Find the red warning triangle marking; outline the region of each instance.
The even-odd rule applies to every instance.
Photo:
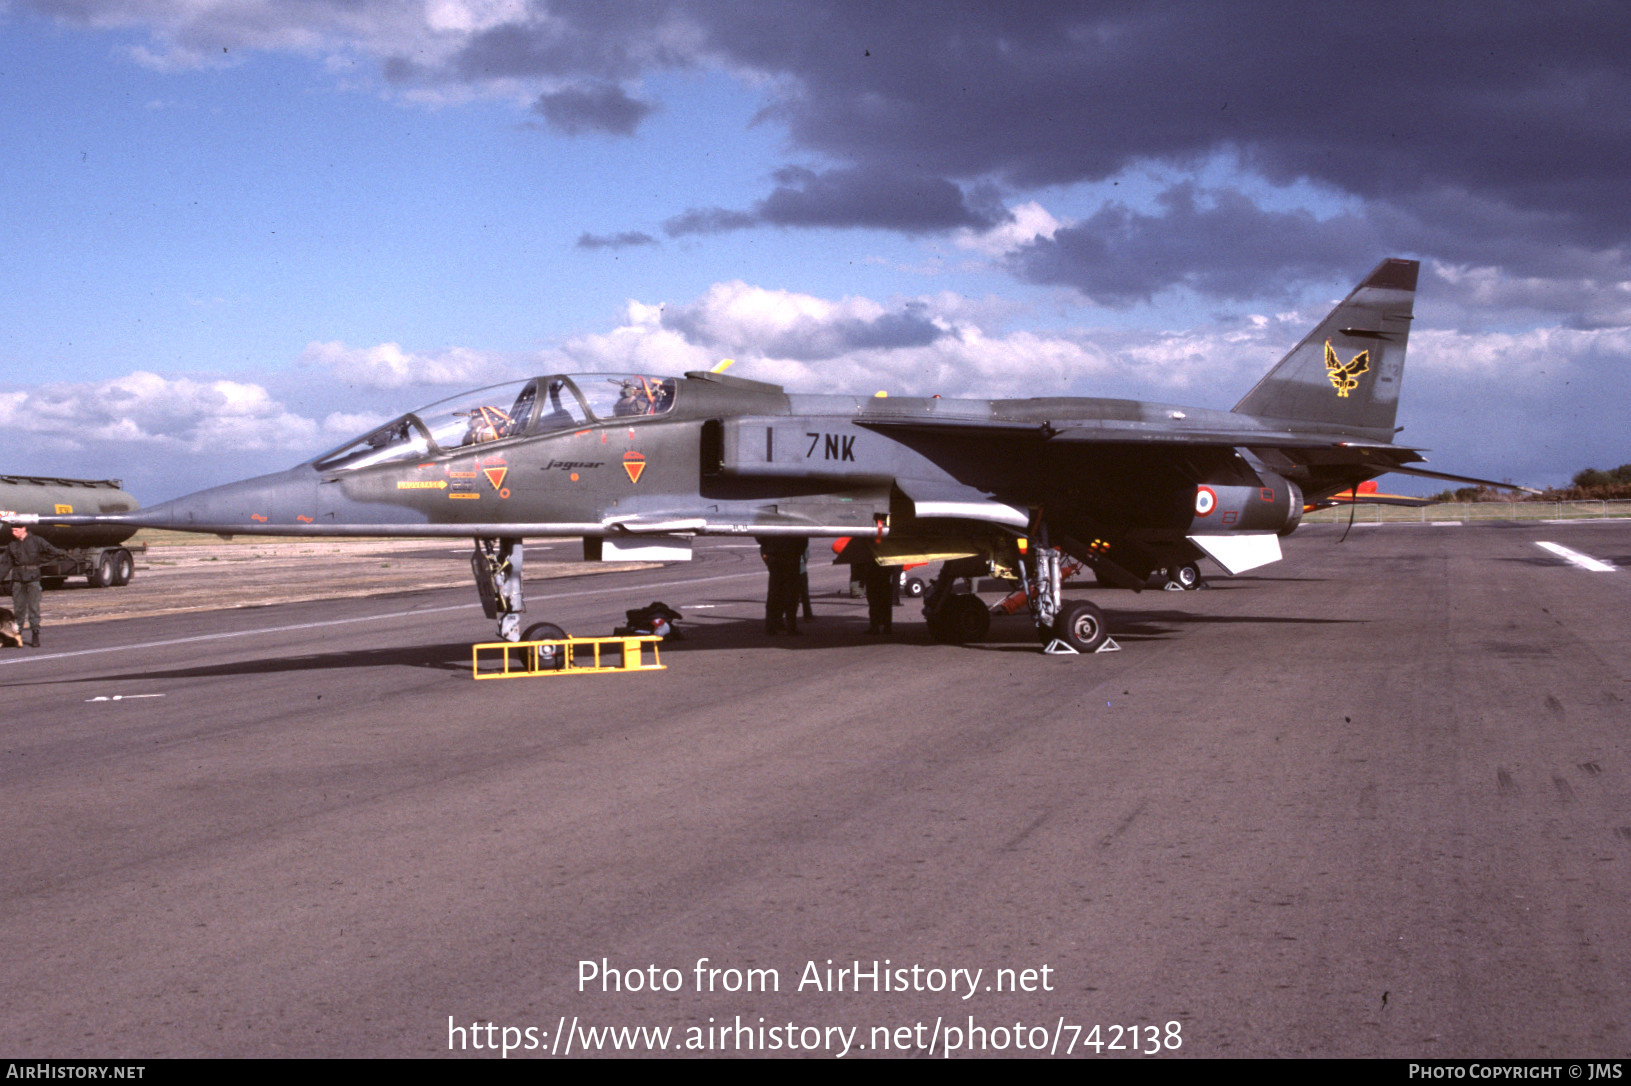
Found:
[[[496,467],[483,467],[483,472],[495,490],[502,488],[503,482],[507,472],[507,467],[503,466]]]
[[[646,466],[644,455],[637,451],[631,450],[623,455],[623,466],[632,483],[637,483]]]

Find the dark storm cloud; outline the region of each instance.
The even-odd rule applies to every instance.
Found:
[[[769,194],[747,210],[692,209],[664,224],[673,236],[766,225],[872,227],[920,234],[995,221],[966,194],[994,182],[1011,196],[1045,186],[1097,181],[1152,161],[1180,171],[1224,154],[1273,183],[1304,180],[1365,201],[1361,209],[1333,222],[1224,206],[1147,216],[1112,207],[1017,256],[1012,267],[1030,279],[1071,284],[1102,298],[1138,299],[1174,283],[1233,297],[1270,276],[1331,269],[1333,246],[1361,242],[1367,259],[1397,251],[1510,268],[1519,274],[1570,276],[1578,256],[1631,242],[1631,202],[1623,195],[1631,161],[1631,69],[1622,46],[1631,36],[1631,7],[1616,4],[1466,5],[1217,3],[963,4],[810,0],[790,19],[780,6],[726,0],[653,2],[642,5],[551,4],[548,17],[491,30],[472,40],[453,66],[459,78],[494,72],[622,80],[657,67],[719,66],[769,77],[764,117],[786,124],[794,153],[825,164],[780,172]]]
[[[1305,180],[1364,201],[1362,212],[1390,248],[1550,275],[1545,247],[1602,253],[1631,242],[1631,59],[1631,4],[1438,4],[1366,3],[1290,5],[1266,0],[1020,4],[807,0],[795,8],[753,0],[530,0],[512,21],[469,33],[402,29],[414,20],[383,0],[307,0],[245,11],[234,5],[134,7],[123,0],[29,0],[38,10],[81,25],[148,25],[156,45],[204,55],[225,45],[283,49],[310,36],[381,55],[387,79],[404,83],[534,80],[551,89],[535,107],[564,131],[632,132],[651,107],[623,90],[652,72],[705,68],[727,71],[764,88],[763,117],[787,126],[790,167],[751,208],[690,210],[665,226],[680,235],[761,225],[874,227],[919,234],[994,221],[975,193],[994,183],[1011,199],[1046,186],[1098,181],[1150,162],[1183,171],[1224,155],[1273,183]],[[1183,258],[1187,247],[1174,214],[1163,250],[1159,216],[1119,230],[1146,235],[1141,244],[1107,242],[1108,220],[1020,261],[1030,274],[1095,283],[1093,267],[1072,267],[1069,253],[1159,251],[1162,260]],[[1266,266],[1291,223],[1234,239],[1240,260],[1264,245]]]
[[[1631,157],[1631,80],[1621,44],[1631,35],[1631,9],[1613,5],[1493,6],[1212,4],[1194,3],[1125,5],[830,5],[815,24],[779,29],[770,14],[712,21],[713,40],[744,62],[796,77],[774,107],[800,147],[846,161],[925,171],[952,178],[994,177],[1021,187],[1104,178],[1143,159],[1182,164],[1222,150],[1234,151],[1273,181],[1309,178],[1364,197],[1396,199],[1448,187],[1482,192],[1516,208],[1565,211],[1580,231],[1606,222],[1623,231],[1631,221],[1622,181]]]
[[[598,235],[587,233],[580,235],[575,244],[576,248],[587,250],[618,249],[639,246],[658,245],[657,239],[643,232],[629,231],[611,235]]]
[[[570,1],[530,4],[527,17],[474,33],[452,60],[449,74],[458,79],[476,81],[493,78],[584,77],[613,80],[631,77],[646,69],[683,67],[695,60],[688,52],[663,44],[679,6],[670,3],[623,0],[612,4]]]
[[[1028,243],[1009,256],[1010,267],[1023,278],[1036,283],[1069,285],[1105,305],[1124,305],[1146,300],[1168,287],[1185,286],[1209,295],[1241,299],[1276,294],[1275,283],[1347,275],[1364,270],[1355,266],[1382,255],[1374,229],[1361,217],[1346,215],[1320,221],[1306,211],[1268,212],[1234,189],[1202,192],[1192,182],[1171,187],[1158,198],[1162,214],[1144,215],[1119,204],[1107,204],[1089,219]]]
[[[775,172],[776,188],[747,213],[720,209],[693,209],[666,222],[665,231],[671,236],[699,233],[714,233],[760,225],[876,228],[914,234],[943,231],[960,227],[989,228],[1006,216],[1005,212],[947,180],[923,175],[898,175],[879,169],[844,169],[819,172],[799,167],[786,167]]]
[[[598,84],[585,87],[571,87],[541,95],[533,105],[533,111],[543,116],[551,126],[569,135],[576,135],[586,132],[600,132],[617,135],[632,135],[636,127],[654,108],[653,104],[635,99],[614,84]]]

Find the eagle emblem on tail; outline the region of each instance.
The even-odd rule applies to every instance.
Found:
[[[1350,392],[1358,386],[1358,377],[1369,370],[1368,350],[1359,352],[1347,363],[1342,363],[1328,339],[1325,343],[1325,366],[1331,383],[1341,398],[1347,398]]]

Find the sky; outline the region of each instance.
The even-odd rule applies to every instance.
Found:
[[[635,370],[672,375],[735,358],[733,373],[816,394],[1099,395],[1228,408],[1383,257],[1423,262],[1396,440],[1423,449],[1437,469],[1542,486],[1631,460],[1631,60],[1631,8],[1618,4],[950,3],[721,0],[0,0],[0,472],[121,479],[144,504],[306,460],[387,417],[471,388],[539,373]],[[1437,485],[1395,478],[1390,489],[1419,494]]]

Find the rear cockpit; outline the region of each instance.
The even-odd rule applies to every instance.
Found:
[[[319,471],[353,470],[382,464],[448,455],[464,447],[584,427],[599,422],[657,418],[672,412],[678,389],[677,379],[634,374],[603,374],[555,375],[494,386],[461,394],[404,415],[316,459],[312,465]]]

